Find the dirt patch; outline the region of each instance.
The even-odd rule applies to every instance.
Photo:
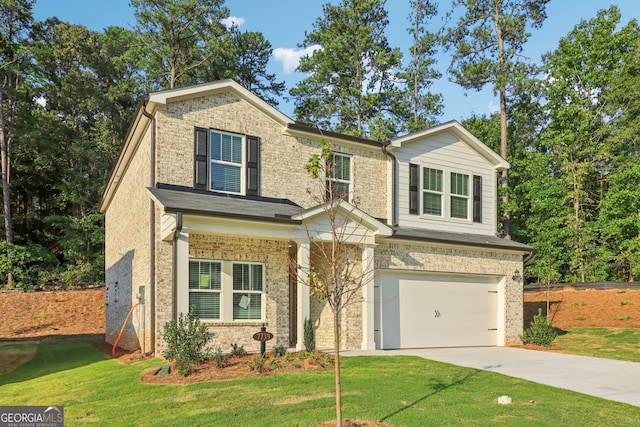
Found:
[[[588,289],[584,290],[575,290],[571,287],[558,291],[549,292],[549,317],[554,326],[560,329],[565,330],[576,327],[604,327],[627,328],[640,328],[640,290],[611,289],[607,290]],[[546,292],[526,293],[524,297],[524,327],[528,325],[540,307],[545,314],[547,297]]]
[[[24,292],[14,291],[0,291],[0,314],[2,318],[0,325],[0,340],[17,340],[31,338],[40,338],[50,336],[68,336],[105,333],[105,287],[89,290]]]

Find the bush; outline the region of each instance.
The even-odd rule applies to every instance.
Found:
[[[285,345],[277,345],[273,347],[273,354],[276,356],[281,357],[285,355],[287,351],[287,349],[283,346]]]
[[[533,344],[543,346],[549,346],[557,336],[557,333],[555,328],[542,313],[542,309],[539,309],[537,315],[535,315],[533,320],[525,330],[521,337],[523,344]]]
[[[232,356],[241,357],[245,355],[246,353],[246,351],[243,346],[239,346],[237,343],[233,343],[232,346],[231,354]]]
[[[303,342],[304,346],[307,351],[315,351],[315,346],[314,329],[313,322],[310,318],[306,318],[304,322],[304,331]]]
[[[228,364],[227,357],[223,354],[222,350],[219,346],[214,353],[212,359],[215,364],[217,368],[224,368],[228,366]]]
[[[8,283],[8,275],[13,274],[13,284],[17,289],[26,290],[39,288],[39,278],[42,273],[48,270],[54,270],[58,262],[55,256],[45,248],[36,244],[25,246],[15,245],[4,242],[0,242],[0,283]]]
[[[214,335],[208,332],[206,325],[201,322],[193,313],[193,307],[188,314],[180,313],[178,320],[173,320],[164,324],[164,338],[167,344],[167,349],[163,352],[163,356],[168,360],[175,360],[177,369],[179,374],[186,377],[192,373],[194,365],[201,363],[209,356],[210,352],[206,347]]]

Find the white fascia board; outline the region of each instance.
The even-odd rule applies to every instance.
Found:
[[[454,120],[422,131],[414,132],[392,140],[390,144],[391,148],[400,148],[404,144],[410,143],[417,140],[423,139],[436,134],[446,132],[451,132],[472,148],[490,162],[496,171],[502,171],[510,168],[510,164],[472,134],[458,122]]]

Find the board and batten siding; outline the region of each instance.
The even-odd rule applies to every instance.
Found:
[[[497,183],[495,169],[485,158],[472,148],[450,133],[444,133],[431,136],[421,141],[414,141],[394,150],[394,154],[398,162],[398,218],[399,226],[436,229],[441,231],[492,235],[496,234]],[[444,169],[445,174],[452,172],[466,173],[470,175],[470,197],[473,198],[473,175],[482,176],[482,223],[476,223],[472,222],[472,209],[470,209],[468,220],[431,216],[420,214],[409,214],[409,163],[420,165],[419,182],[419,210],[422,211],[422,166]],[[445,190],[448,190],[449,177],[445,176]],[[447,197],[442,205],[448,203]]]

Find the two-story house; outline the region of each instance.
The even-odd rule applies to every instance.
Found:
[[[138,108],[101,200],[100,211],[105,213],[106,232],[107,342],[114,344],[123,327],[119,345],[125,348],[159,352],[165,347],[162,336],[164,325],[193,306],[197,315],[215,335],[213,346],[229,349],[234,343],[254,351],[260,347],[251,337],[264,325],[275,337],[269,344],[302,348],[304,319],[313,319],[318,348],[332,347],[332,320],[325,304],[311,296],[305,283],[307,267],[313,262],[312,243],[327,238],[323,211],[311,194],[317,184],[304,167],[312,156],[319,153],[321,137],[330,142],[340,173],[332,178],[347,197],[342,215],[362,230],[355,245],[364,266],[377,265],[376,274],[369,274],[362,289],[362,301],[348,307],[342,317],[342,347],[353,349],[504,345],[518,342],[522,329],[522,284],[523,258],[532,248],[496,236],[497,210],[496,174],[510,165],[456,122],[450,122],[384,143],[323,131],[295,122],[233,81],[227,80],[150,94]],[[300,268],[292,268],[291,258]]]

